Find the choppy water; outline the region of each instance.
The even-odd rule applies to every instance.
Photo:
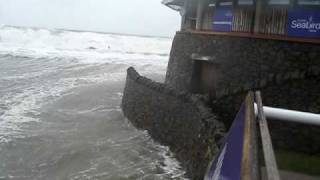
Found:
[[[177,161],[173,157],[168,149],[152,141],[146,132],[139,131],[130,125],[121,112],[120,106],[127,67],[134,66],[140,73],[159,80],[163,79],[168,59],[168,54],[172,40],[164,38],[141,37],[84,32],[8,27],[0,27],[0,179],[145,179],[183,179],[184,172]]]

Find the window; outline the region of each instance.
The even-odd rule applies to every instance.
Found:
[[[219,6],[232,6],[233,5],[233,1],[229,0],[227,1],[221,1],[219,2]]]
[[[298,5],[314,6],[316,6],[320,5],[320,0],[298,0]]]
[[[222,2],[218,5],[223,6],[232,6],[233,3],[231,2]]]
[[[270,5],[290,5],[290,0],[269,0],[268,3]]]
[[[217,2],[217,0],[209,0],[209,5],[207,6],[211,7],[215,7]]]
[[[252,0],[238,0],[238,5],[253,5],[254,3],[254,1]]]

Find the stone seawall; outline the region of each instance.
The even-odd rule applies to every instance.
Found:
[[[225,134],[225,129],[223,123],[219,122],[205,103],[201,98],[182,91],[177,91],[164,84],[155,82],[139,75],[132,67],[127,70],[127,76],[122,103],[122,108],[125,115],[137,128],[148,130],[149,134],[157,141],[165,145],[169,146],[183,166],[187,171],[187,175],[193,179],[202,179],[208,164],[218,150],[218,142],[222,139]]]
[[[206,35],[183,32],[177,32],[173,42],[170,58],[167,71],[165,83],[174,88],[180,90],[190,90],[192,85],[192,79],[194,71],[194,61],[191,54],[197,54],[211,57],[210,61],[217,66],[218,74],[216,85],[216,89],[217,97],[234,94],[247,91],[251,89],[263,88],[275,84],[281,85],[284,81],[295,79],[304,79],[308,77],[320,75],[320,45],[318,44],[295,42],[276,40],[260,39],[244,37],[235,37],[219,35]]]
[[[157,83],[139,75],[133,68],[129,68],[123,98],[122,106],[125,116],[138,128],[147,130],[153,138],[161,143],[170,147],[187,171],[189,177],[193,179],[202,179],[208,163],[218,151],[218,145],[235,116],[248,90],[254,90],[258,89],[262,91],[264,105],[316,113],[320,113],[320,45],[316,44],[275,40],[249,38],[218,35],[203,35],[185,32],[178,32],[174,39],[167,71],[165,83]],[[320,154],[320,127],[309,125],[276,121],[269,120],[272,139],[276,149],[285,149],[312,154]],[[191,59],[200,56],[209,58],[205,61]],[[203,93],[201,96],[192,93]],[[207,92],[210,98],[205,98]]]
[[[320,97],[318,92],[320,92],[320,77],[311,77],[308,78],[283,82],[281,86],[276,84],[261,88],[263,97],[263,101],[266,106],[270,106],[290,109],[320,114]],[[289,122],[275,120],[269,119],[269,126],[273,143],[276,150],[279,149],[292,151],[305,153],[313,155],[318,155],[320,152],[320,127],[318,126]],[[216,100],[213,104],[213,108],[218,118],[223,119],[226,127],[229,127],[237,111],[246,95],[246,92],[240,92],[228,96],[224,96]]]
[[[173,43],[165,83],[172,88],[191,91],[195,62],[192,58],[193,53],[211,57],[208,62],[212,62],[216,66],[217,72],[217,79],[215,83],[216,92],[216,98],[212,103],[214,112],[224,123],[229,128],[235,115],[248,90],[253,90],[258,89],[262,91],[264,105],[316,113],[320,113],[320,45],[318,44],[262,39],[216,35],[207,35],[184,32],[178,32],[175,37]],[[314,154],[320,153],[320,127],[293,123],[274,121],[270,121],[271,133],[276,148],[282,148]]]

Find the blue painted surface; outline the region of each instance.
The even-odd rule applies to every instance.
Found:
[[[320,11],[296,10],[290,10],[288,14],[288,36],[297,37],[318,38],[320,38]]]
[[[213,162],[207,175],[205,179],[208,180],[241,180],[241,164],[243,153],[244,132],[245,120],[245,113],[246,111],[245,104],[243,104],[234,121],[232,126],[229,131],[228,135],[222,149],[221,150],[216,158]]]
[[[226,7],[221,7],[215,10],[214,16],[213,19],[213,29],[214,31],[227,32],[231,32],[232,30],[233,15],[233,11],[232,6],[224,6]]]

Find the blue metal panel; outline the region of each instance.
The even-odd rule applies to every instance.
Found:
[[[232,6],[226,6],[218,8],[215,11],[213,19],[213,30],[216,31],[227,32],[231,32],[232,30],[233,14],[233,10]]]
[[[241,180],[241,165],[243,153],[244,131],[245,124],[246,108],[245,104],[243,104],[235,119],[227,137],[225,143],[222,147],[223,147],[216,158],[212,163],[207,175],[206,174],[205,180]]]
[[[320,11],[302,10],[290,10],[288,14],[288,36],[299,37],[301,37],[320,38]]]

